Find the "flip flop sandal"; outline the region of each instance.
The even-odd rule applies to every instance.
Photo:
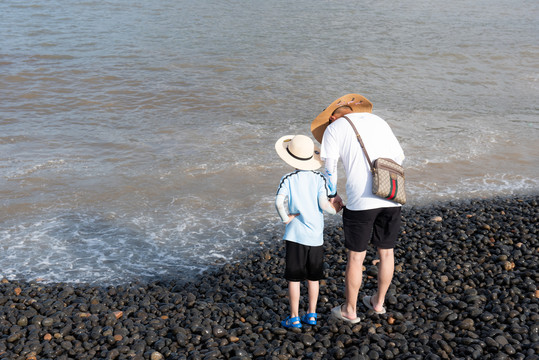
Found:
[[[289,315],[286,319],[281,322],[281,325],[286,328],[301,328],[302,326],[301,322],[299,317],[294,317],[292,319]]]
[[[331,310],[331,312],[332,316],[340,320],[351,323],[352,324],[356,324],[360,322],[362,320],[358,317],[357,317],[354,319],[349,319],[343,316],[342,313],[342,305],[339,305]]]
[[[372,310],[377,314],[385,314],[386,312],[386,310],[384,306],[381,311],[378,311],[374,310],[371,300],[372,296],[366,296],[363,298],[363,302],[365,306]]]
[[[316,325],[317,323],[317,313],[308,313],[301,318],[301,322],[302,322],[309,325]],[[314,318],[314,320],[310,320],[313,318]]]

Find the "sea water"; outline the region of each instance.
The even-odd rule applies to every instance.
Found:
[[[410,206],[448,200],[534,193],[539,189],[539,109],[539,2],[532,0],[425,1],[319,1],[205,0],[25,1],[0,1],[0,276],[15,279],[110,284],[172,277],[188,280],[208,268],[237,259],[243,254],[280,240],[283,230],[273,204],[279,178],[291,170],[274,152],[274,141],[286,134],[310,134],[310,122],[332,101],[346,93],[360,93],[374,103],[374,112],[390,123],[406,154],[407,189]],[[339,192],[344,195],[344,170],[339,170]],[[329,224],[339,223],[340,217],[325,216]]]

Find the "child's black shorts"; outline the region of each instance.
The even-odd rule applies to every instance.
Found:
[[[324,251],[323,246],[309,246],[300,244],[290,241],[285,241],[286,245],[286,260],[285,279],[289,281],[301,281],[306,280],[317,281],[323,279]]]

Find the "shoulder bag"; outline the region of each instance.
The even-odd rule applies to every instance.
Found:
[[[342,116],[349,122],[353,129],[370,166],[373,179],[372,184],[372,190],[373,194],[385,199],[394,201],[401,204],[406,204],[405,183],[405,179],[403,167],[391,159],[387,158],[378,158],[372,163],[361,138],[355,126],[347,116]]]

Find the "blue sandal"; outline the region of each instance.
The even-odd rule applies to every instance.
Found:
[[[302,326],[301,322],[299,317],[294,317],[292,319],[289,315],[286,319],[281,322],[281,325],[286,328],[301,328]]]
[[[301,322],[311,325],[316,325],[317,323],[317,313],[308,313],[301,318]],[[311,318],[314,318],[314,320],[311,320]]]

